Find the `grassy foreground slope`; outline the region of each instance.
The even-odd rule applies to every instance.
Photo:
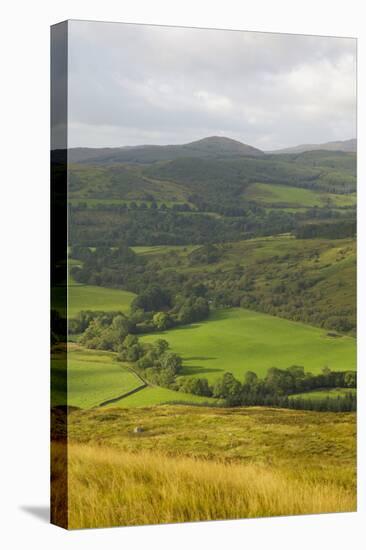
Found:
[[[271,467],[235,464],[224,465],[220,462],[210,462],[184,458],[171,458],[148,453],[130,454],[108,449],[78,445],[69,445],[69,529],[117,526],[232,519],[355,511],[356,505],[353,492],[337,485],[325,485],[317,480],[295,479]]]
[[[214,312],[208,321],[143,337],[142,341],[151,342],[160,337],[168,341],[173,351],[182,355],[184,362],[183,374],[204,377],[213,380],[227,371],[232,372],[237,378],[242,379],[246,371],[251,370],[264,377],[269,367],[287,368],[292,365],[303,365],[306,371],[319,373],[325,365],[334,370],[355,370],[355,339],[347,336],[331,337],[325,330],[261,313],[243,309],[234,308]]]
[[[90,411],[75,411],[69,415],[69,519],[71,528],[236,518],[346,511],[354,511],[356,507],[355,467],[355,414],[319,413],[260,408],[224,409],[161,406],[143,409],[101,409]],[[55,472],[54,483],[62,483],[63,477]],[[135,426],[143,426],[143,433],[134,433]],[[54,444],[53,450],[57,456],[59,449]]]

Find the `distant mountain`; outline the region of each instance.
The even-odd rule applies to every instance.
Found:
[[[223,155],[224,156],[259,156],[264,154],[263,151],[238,141],[226,137],[212,136],[181,146],[187,151],[194,151],[211,156]]]
[[[350,140],[338,141],[334,141],[321,144],[304,144],[292,147],[266,152],[273,154],[292,154],[301,153],[309,151],[321,150],[332,151],[353,152],[357,152],[357,139],[348,139]]]
[[[125,163],[130,163],[145,164],[160,161],[167,161],[179,158],[208,158],[223,159],[253,156],[264,156],[263,151],[229,138],[216,136],[212,136],[186,144],[180,145],[172,145],[158,146],[154,145],[132,146],[117,148],[73,148],[68,151],[68,162],[75,163],[98,164]],[[57,151],[54,156],[57,157]]]

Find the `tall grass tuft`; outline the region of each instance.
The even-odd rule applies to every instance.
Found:
[[[355,488],[347,488],[310,476],[294,478],[284,471],[263,465],[228,463],[188,457],[173,457],[142,450],[135,454],[110,448],[81,444],[69,444],[69,460],[68,486],[69,510],[69,525],[70,529],[124,525],[135,525],[288,515],[354,511],[356,507]]]

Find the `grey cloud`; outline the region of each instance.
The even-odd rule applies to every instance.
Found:
[[[210,135],[225,135],[264,149],[288,146],[306,142],[318,142],[354,137],[356,120],[356,43],[354,39],[148,26],[123,24],[71,21],[69,35],[69,146],[113,146],[152,143],[182,143]]]

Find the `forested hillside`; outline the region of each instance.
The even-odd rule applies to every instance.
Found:
[[[83,283],[123,289],[139,294],[153,284],[166,293],[172,312],[177,306],[177,295],[189,296],[193,285],[203,284],[205,299],[215,307],[244,307],[344,332],[355,332],[355,312],[356,154],[342,151],[315,150],[292,154],[264,154],[238,142],[224,138],[207,139],[181,146],[124,148],[117,150],[71,150],[71,158],[80,161],[69,166],[70,240],[72,258],[81,260],[73,272],[74,279]],[[120,161],[133,153],[137,154],[133,163]],[[140,254],[147,247],[152,247],[148,254]]]

